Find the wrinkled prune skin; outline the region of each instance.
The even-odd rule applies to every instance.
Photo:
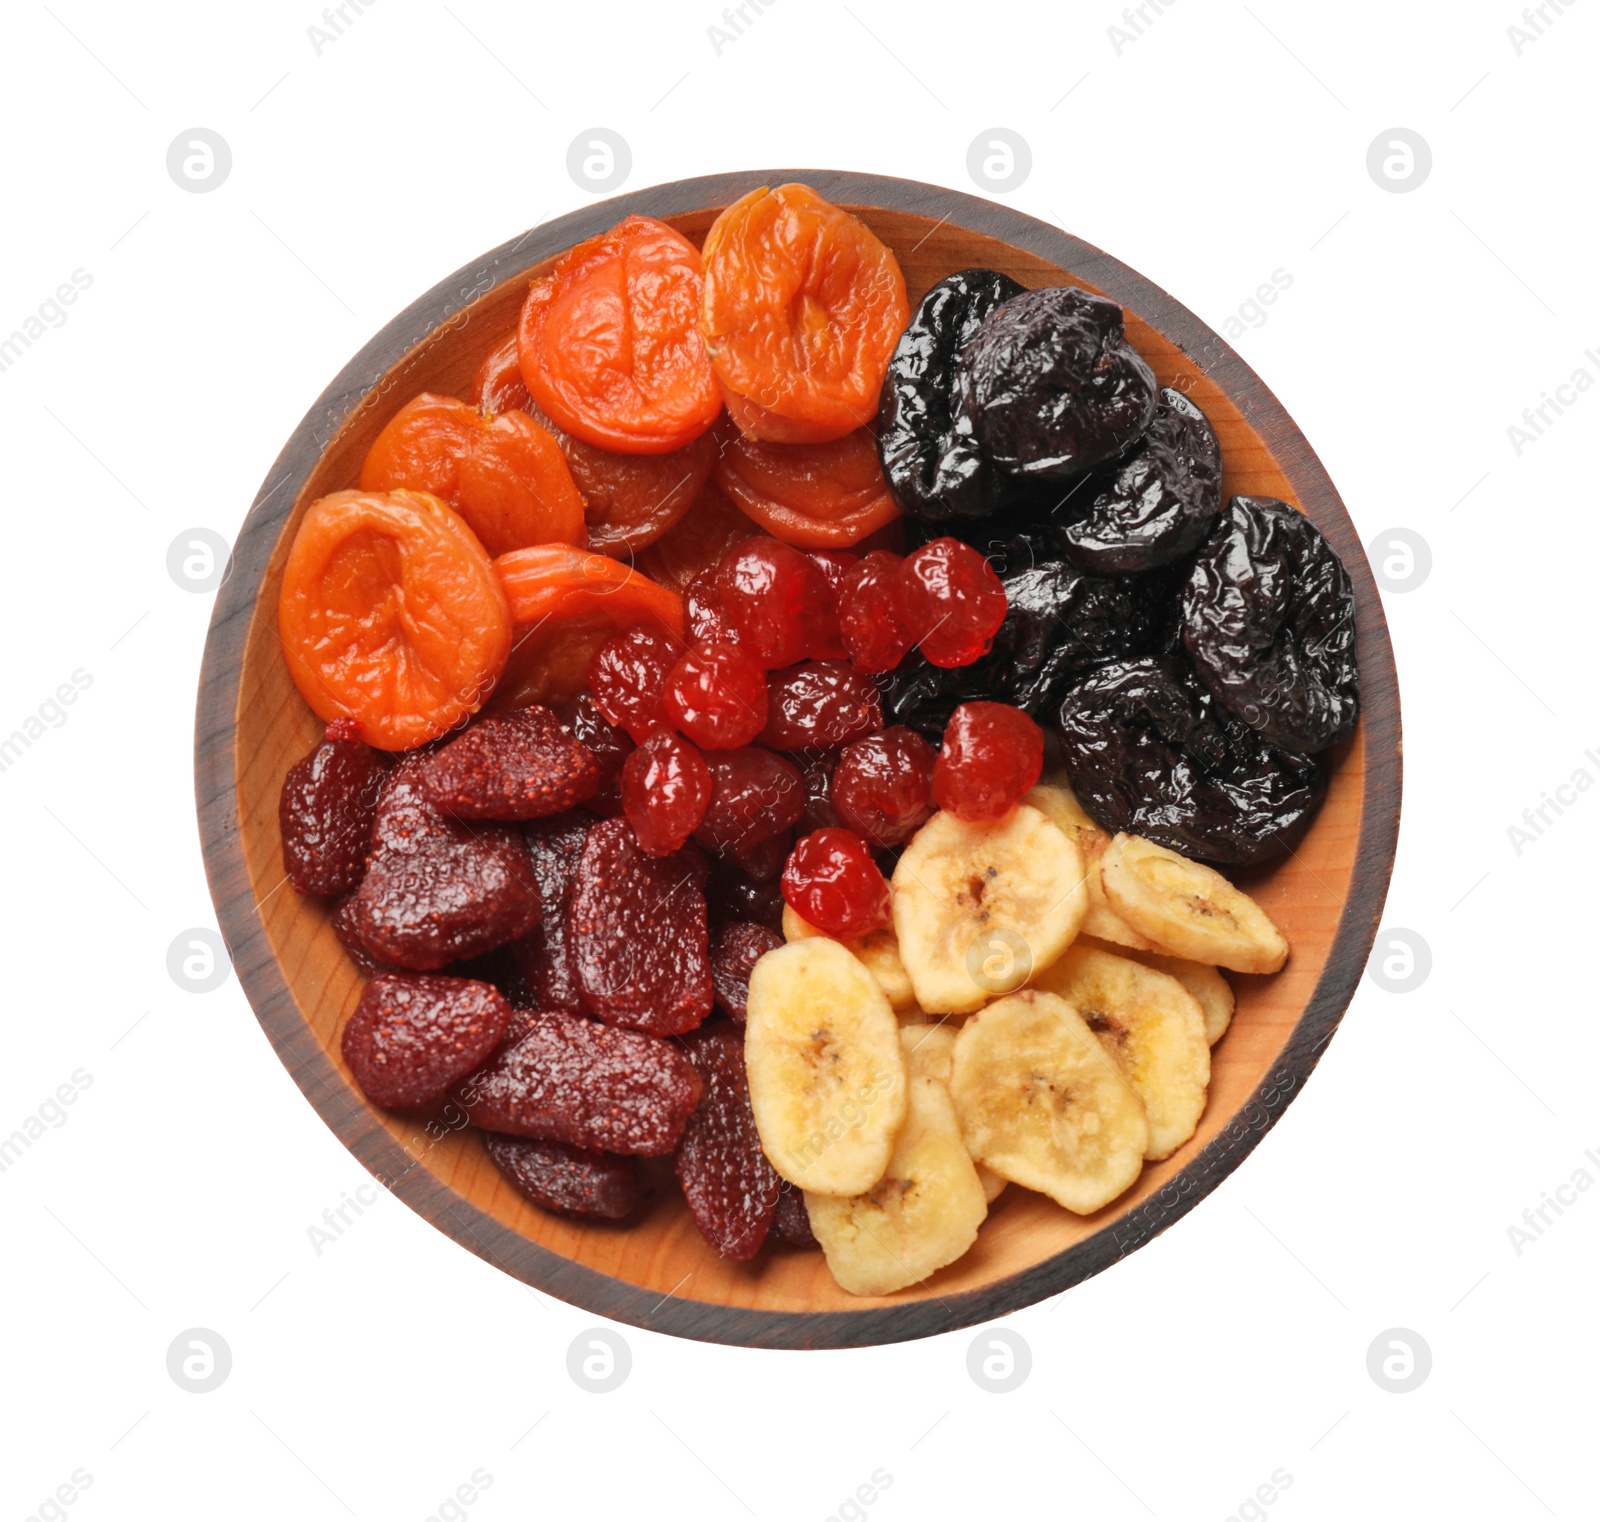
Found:
[[[641,1197],[639,1166],[634,1158],[604,1153],[553,1140],[514,1137],[485,1132],[483,1145],[491,1160],[512,1187],[539,1207],[562,1214],[604,1219],[620,1219],[631,1213]]]
[[[1196,558],[1182,597],[1184,643],[1203,681],[1224,708],[1278,748],[1307,754],[1323,750],[1346,738],[1355,728],[1361,703],[1354,602],[1350,578],[1337,554],[1307,517],[1277,499],[1235,496]]]
[[[1005,489],[1005,477],[979,448],[970,419],[954,405],[957,392],[955,373],[962,350],[989,313],[1024,289],[1008,275],[987,269],[971,269],[948,276],[929,290],[896,345],[881,392],[878,426],[878,450],[886,481],[902,512],[914,518],[934,521],[983,518],[993,511]]]
[[[957,372],[960,408],[983,452],[1004,470],[1024,478],[1066,478],[1121,455],[1149,426],[1157,403],[1157,381],[1147,362],[1125,340],[1123,311],[1115,302],[1075,287],[1048,287],[1022,293],[992,310],[963,349]]]
[[[1128,453],[1106,469],[1109,479],[1100,484],[1083,514],[1063,523],[1058,538],[1068,554],[1081,565],[1100,573],[1137,572],[1167,565],[1196,549],[1205,539],[1221,510],[1221,448],[1206,415],[1180,391],[1164,387],[1150,426]]]
[[[1105,664],[1072,686],[1061,703],[1056,726],[1072,788],[1089,815],[1106,830],[1140,835],[1190,858],[1224,866],[1251,866],[1281,856],[1294,845],[1322,798],[1326,781],[1315,758],[1280,751],[1219,707],[1182,658],[1151,656]]]
[[[965,668],[940,669],[915,652],[879,679],[886,724],[905,724],[937,744],[955,707],[970,701],[1006,701],[1037,718],[1048,718],[1071,680],[1104,661],[1154,652],[1170,619],[1169,585],[1136,577],[1112,578],[1095,575],[1064,558],[1046,531],[1037,536],[1011,539],[992,555],[1007,595],[1008,613],[989,654]]]

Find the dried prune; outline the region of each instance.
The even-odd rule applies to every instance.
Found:
[[[707,910],[697,863],[684,853],[671,857],[652,857],[641,849],[626,820],[609,820],[596,825],[589,833],[575,871],[567,915],[569,943],[579,986],[598,1019],[662,1035],[677,1035],[697,1027],[711,1010],[713,999],[709,959]]]
[[[398,973],[379,976],[369,982],[343,1032],[340,1051],[363,1093],[374,1103],[388,1107],[415,1106],[440,1098],[487,1059],[500,1044],[513,1010],[499,991],[488,983],[462,978]]]
[[[1070,688],[1061,705],[1056,727],[1073,790],[1091,817],[1106,830],[1138,834],[1191,858],[1220,865],[1252,865],[1282,854],[1293,845],[1320,801],[1326,784],[1316,759],[1281,751],[1219,707],[1181,657],[1152,656],[1106,664]]]
[[[488,1156],[510,1185],[537,1206],[563,1214],[615,1220],[628,1216],[636,1206],[641,1194],[639,1166],[635,1159],[573,1146],[565,1142],[485,1133],[484,1144]]]
[[[762,955],[784,944],[782,935],[766,926],[748,921],[734,921],[724,925],[715,938],[711,954],[713,983],[717,1004],[733,1019],[741,1022],[746,1018],[749,981],[752,969]]]
[[[289,769],[280,794],[279,817],[285,867],[290,883],[302,894],[339,895],[355,887],[364,873],[374,814],[386,772],[382,755],[360,741],[360,726],[350,719],[335,719],[326,726],[325,737],[309,754]]]
[[[559,1013],[531,1012],[518,1024],[519,1037],[456,1088],[456,1097],[472,1122],[484,1129],[509,1135],[559,1140],[580,1147],[633,1156],[662,1156],[674,1150],[703,1089],[695,1067],[668,1042],[641,1032],[608,1027],[581,1017]]]
[[[723,1257],[737,1261],[749,1260],[760,1248],[771,1225],[781,1180],[764,1154],[751,1107],[741,1032],[736,1026],[720,1023],[689,1034],[683,1044],[703,1083],[702,1098],[686,1127],[676,1155],[676,1170],[691,1216],[705,1240]]]
[[[991,310],[964,348],[957,369],[960,407],[981,449],[1002,469],[1025,478],[1070,476],[1119,455],[1147,429],[1157,404],[1157,382],[1149,366],[1125,339],[1123,311],[1115,302],[1076,287],[1049,287],[1021,293]]]
[[[474,820],[514,820],[544,817],[562,812],[592,796],[600,787],[601,773],[595,757],[568,731],[548,708],[532,705],[505,714],[483,718],[428,757],[420,772],[420,787],[426,799],[456,818]]]
[[[1277,499],[1235,496],[1196,558],[1182,600],[1184,643],[1200,675],[1222,706],[1278,748],[1307,753],[1323,750],[1349,736],[1358,721],[1360,688],[1353,592],[1348,574],[1337,554],[1307,517]]]
[[[541,922],[510,947],[537,1009],[588,1014],[589,1007],[578,982],[568,941],[566,911],[572,879],[593,819],[579,811],[532,822],[524,833],[542,908]]]
[[[1219,442],[1205,414],[1187,397],[1172,388],[1163,389],[1150,427],[1128,453],[1108,469],[1109,479],[1099,486],[1083,515],[1063,524],[1058,538],[1069,555],[1088,568],[1101,573],[1141,571],[1168,564],[1196,549],[1206,537],[1220,510],[1222,465]]]
[[[539,921],[541,905],[523,832],[508,824],[469,824],[445,814],[429,801],[420,783],[430,757],[413,754],[402,759],[390,773],[376,809],[368,868],[351,906],[351,921],[367,950],[380,961],[414,971],[435,971],[451,962],[476,955],[523,936]]]
[[[1006,478],[980,449],[969,417],[956,407],[956,369],[962,350],[991,311],[1024,290],[1009,276],[989,269],[969,269],[944,278],[929,290],[898,339],[880,397],[878,441],[879,456],[892,493],[904,513],[923,520],[976,519],[993,513],[1006,489]]]
[[[778,1201],[769,1233],[769,1240],[793,1248],[817,1248],[819,1244],[811,1228],[802,1190],[784,1181],[781,1187]]]
[[[841,662],[812,662],[772,673],[767,682],[767,708],[765,726],[760,735],[762,743],[780,751],[836,747],[882,727],[881,701],[873,679]]]

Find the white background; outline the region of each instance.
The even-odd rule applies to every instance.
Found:
[[[0,1135],[23,1123],[79,1067],[93,1082],[3,1175],[0,1518],[28,1518],[78,1468],[93,1480],[62,1513],[77,1518],[425,1518],[481,1468],[470,1517],[823,1518],[881,1468],[872,1522],[1044,1513],[1109,1519],[1590,1516],[1597,1192],[1584,1193],[1518,1254],[1506,1230],[1598,1152],[1592,889],[1600,797],[1587,791],[1518,855],[1506,829],[1580,767],[1600,779],[1600,716],[1594,694],[1595,392],[1517,455],[1506,429],[1600,348],[1594,269],[1594,8],[1546,9],[1547,35],[1515,50],[1513,0],[1407,6],[1182,0],[1116,51],[1113,6],[778,0],[717,54],[712,0],[551,7],[380,0],[317,55],[312,2],[7,7],[0,335],[21,324],[78,268],[94,283],[0,378],[6,564],[0,734],[18,726],[80,667],[93,684],[1,777],[7,945]],[[1255,1155],[1190,1217],[1107,1274],[1007,1322],[1032,1347],[1032,1376],[1013,1394],[983,1392],[965,1371],[972,1330],[907,1346],[809,1355],[708,1347],[625,1328],[633,1374],[615,1394],[581,1392],[566,1374],[567,1345],[596,1319],[501,1276],[385,1195],[319,1257],[306,1229],[367,1178],[289,1082],[232,979],[209,995],[181,991],[165,971],[169,942],[212,919],[192,813],[191,709],[210,601],[168,577],[168,544],[200,525],[231,539],[278,448],[327,381],[400,307],[483,250],[589,198],[566,172],[568,143],[595,125],[621,132],[634,153],[627,189],[714,170],[812,164],[901,175],[968,190],[967,147],[986,128],[1009,126],[1032,145],[1031,176],[1004,200],[1110,250],[1220,328],[1278,268],[1293,284],[1236,345],[1293,414],[1340,488],[1365,541],[1402,526],[1431,546],[1429,579],[1386,600],[1405,700],[1407,801],[1387,919],[1432,947],[1432,976],[1407,995],[1364,982],[1313,1080]],[[164,168],[169,142],[198,125],[227,139],[233,172],[212,194],[182,192]],[[164,1365],[174,1335],[199,1325],[227,1340],[234,1367],[213,1394],[180,1390]],[[1367,174],[1367,145],[1396,125],[1426,138],[1434,168],[1418,190],[1388,194]],[[1379,1388],[1365,1367],[1373,1337],[1401,1326],[1432,1347],[1432,1375],[1409,1395]],[[1270,1507],[1239,1508],[1279,1468],[1293,1476]]]

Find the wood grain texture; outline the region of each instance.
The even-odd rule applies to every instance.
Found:
[[[858,1346],[926,1336],[993,1318],[1063,1290],[1112,1264],[1184,1215],[1240,1163],[1307,1079],[1359,981],[1379,922],[1396,844],[1402,784],[1397,676],[1379,598],[1355,529],[1313,451],[1266,387],[1218,336],[1166,294],[1112,258],[1059,230],[987,201],[912,182],[818,170],[775,170],[684,181],[619,197],[539,227],[459,271],[398,316],[342,371],[289,440],[250,510],[214,610],[200,680],[196,728],[197,800],[208,878],[236,973],[281,1059],[321,1116],[369,1170],[430,1222],[505,1271],[588,1310],[653,1330],[718,1342],[788,1348]],[[295,524],[310,501],[355,482],[364,453],[390,414],[419,389],[459,395],[485,352],[513,330],[528,278],[570,246],[636,211],[666,219],[698,242],[721,207],[757,185],[800,180],[858,213],[899,255],[913,303],[944,274],[980,264],[1007,271],[1026,285],[1080,283],[1119,301],[1128,312],[1128,333],[1163,382],[1186,390],[1210,416],[1223,447],[1226,493],[1270,494],[1298,504],[1334,544],[1355,584],[1364,705],[1359,731],[1334,754],[1329,797],[1299,850],[1280,866],[1241,880],[1286,932],[1294,949],[1288,968],[1273,978],[1238,978],[1238,1015],[1215,1054],[1210,1100],[1198,1134],[1169,1161],[1147,1166],[1136,1188],[1095,1217],[1079,1218],[1015,1187],[1002,1196],[971,1253],[921,1286],[884,1300],[856,1299],[837,1289],[817,1253],[768,1252],[750,1266],[724,1263],[703,1243],[671,1187],[662,1187],[638,1219],[625,1227],[584,1224],[541,1213],[506,1187],[471,1131],[430,1139],[418,1122],[373,1110],[352,1086],[336,1041],[363,981],[335,941],[323,907],[286,890],[275,815],[284,771],[314,744],[320,728],[288,680],[274,628],[279,578]]]

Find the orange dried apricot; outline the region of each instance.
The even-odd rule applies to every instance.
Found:
[[[905,283],[894,254],[859,220],[802,184],[756,189],[723,211],[705,237],[701,330],[731,415],[747,436],[775,443],[821,443],[843,437],[875,418],[888,362],[910,315]]]
[[[757,533],[756,525],[712,482],[707,484],[688,513],[663,536],[640,554],[635,564],[640,571],[658,583],[682,595],[698,574],[716,563],[732,545]]]
[[[803,549],[838,548],[856,544],[900,515],[883,475],[873,431],[860,427],[840,439],[818,444],[779,444],[756,441],[731,430],[715,469],[715,481],[740,509],[773,536]]]
[[[467,400],[471,405],[490,415],[513,410],[531,412],[531,398],[521,373],[518,355],[518,336],[514,333],[484,359],[469,384]]]
[[[360,488],[374,493],[405,489],[428,492],[454,506],[491,555],[549,541],[585,544],[584,502],[556,439],[524,412],[510,411],[490,416],[455,398],[422,392],[399,410],[374,441],[362,466]]]
[[[363,740],[385,750],[407,750],[444,734],[483,705],[505,666],[512,639],[510,609],[492,560],[462,518],[435,496],[405,489],[384,493],[346,490],[313,502],[299,525],[285,565],[279,600],[278,629],[292,678],[314,712],[325,721],[345,716],[359,721]]]
[[[678,645],[683,643],[684,618],[681,597],[618,561],[563,545],[547,545],[520,550],[499,558],[493,565],[506,596],[514,627],[513,646],[492,706],[497,712],[536,703],[548,705],[563,702],[586,688],[589,660],[600,645],[616,633],[640,626],[669,635]]]
[[[628,454],[666,454],[684,447],[713,426],[722,402],[699,326],[703,268],[699,252],[680,233],[650,217],[630,216],[607,232],[576,246],[531,284],[519,327],[519,361],[525,384],[538,407],[568,433],[595,447]]]

